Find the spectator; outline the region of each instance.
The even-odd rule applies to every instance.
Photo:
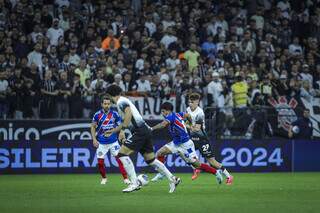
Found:
[[[69,82],[68,81],[68,77],[67,72],[61,72],[60,74],[60,78],[57,84],[57,88],[59,92],[57,98],[57,116],[58,118],[62,118],[64,119],[69,118],[69,114],[70,110],[69,105],[69,101],[71,94],[71,86]]]
[[[41,84],[41,91],[42,99],[40,103],[40,117],[43,118],[54,118],[56,114],[56,96],[57,96],[59,92],[57,88],[56,82],[52,80],[52,71],[50,70],[46,72],[45,75],[44,79]]]
[[[146,74],[142,73],[144,74],[141,74],[139,78],[136,82],[137,86],[137,92],[140,92],[142,94],[149,94],[147,93],[151,92],[151,85]]]
[[[10,90],[9,84],[7,80],[6,79],[6,73],[4,72],[0,72],[0,117],[1,119],[5,119],[7,118],[8,108],[8,100],[7,98],[9,94]]]
[[[236,81],[231,87],[233,99],[234,107],[239,108],[247,107],[248,99],[248,87],[247,83],[243,81],[243,77],[239,75],[236,77]]]
[[[197,48],[196,43],[192,43],[190,46],[190,49],[184,53],[184,57],[188,62],[188,67],[190,73],[194,68],[196,68],[198,65],[198,60],[200,55],[198,51],[197,53]]]
[[[212,75],[212,80],[208,85],[208,105],[211,106],[218,106],[218,102],[223,90],[222,85],[219,79],[219,74],[216,72],[215,71]]]
[[[75,74],[73,79],[71,91],[70,102],[70,118],[81,118],[82,116],[83,108],[82,101],[82,97],[84,89],[84,85],[83,87],[80,81],[80,76],[79,74]]]
[[[114,37],[114,33],[113,30],[109,29],[108,31],[108,35],[102,42],[102,49],[107,50],[114,49],[112,48],[116,49],[119,49],[120,47],[120,43],[119,39],[118,39]]]
[[[35,43],[34,49],[33,51],[29,53],[27,57],[28,57],[28,66],[29,66],[33,63],[35,63],[38,67],[41,66],[42,66],[42,61],[41,44],[37,43],[36,45]]]
[[[92,88],[91,87],[91,83],[92,83],[90,79],[86,79],[84,88],[83,89],[83,118],[89,119],[92,115],[93,109],[95,103],[94,96],[94,92]],[[95,111],[96,109],[96,108],[94,109]]]
[[[296,121],[292,123],[289,129],[288,134],[289,138],[301,139],[305,140],[308,139],[312,139],[313,133],[312,135],[313,129],[313,125],[310,119],[310,110],[308,109],[304,109],[303,112],[303,118],[300,118]]]
[[[53,23],[51,28],[49,28],[46,34],[46,35],[49,39],[50,41],[50,45],[54,45],[57,46],[58,44],[58,42],[59,38],[64,36],[64,31],[59,26],[59,19],[55,19],[57,18],[53,19]]]
[[[80,82],[83,87],[85,83],[85,81],[86,79],[91,78],[91,73],[89,69],[87,68],[86,64],[86,60],[82,59],[79,64],[79,67],[74,70],[75,74],[78,74],[80,77]]]
[[[160,81],[160,84],[158,89],[159,91],[159,95],[161,99],[166,99],[168,100],[170,98],[171,90],[169,86],[167,81],[164,79]],[[150,91],[151,93],[151,89],[150,87]]]

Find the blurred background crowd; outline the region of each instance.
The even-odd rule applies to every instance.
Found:
[[[118,84],[128,95],[167,99],[175,95],[177,110],[187,103],[187,93],[198,92],[203,96],[203,106],[240,108],[250,106],[268,106],[270,97],[276,98],[282,96],[302,98],[310,102],[320,94],[320,53],[318,48],[320,39],[320,0],[314,0],[247,0],[197,0],[109,0],[0,0],[0,119],[13,118],[17,119],[34,118],[89,118],[100,105],[100,96],[110,84]]]

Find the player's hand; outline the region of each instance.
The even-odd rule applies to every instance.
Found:
[[[120,142],[121,141],[125,140],[125,136],[124,131],[120,131],[118,138]]]
[[[93,146],[97,148],[98,148],[99,144],[97,140],[95,139],[93,139]]]

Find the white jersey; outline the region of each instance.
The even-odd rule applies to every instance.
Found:
[[[198,106],[193,112],[189,106],[186,111],[187,111],[187,113],[191,116],[192,120],[192,125],[199,124],[201,124],[204,130],[205,126],[205,118],[204,111]]]
[[[131,130],[141,127],[146,124],[143,118],[135,106],[128,98],[121,96],[120,97],[117,102],[117,105],[118,111],[122,118],[124,118],[124,113],[126,108],[129,107],[130,107],[132,114],[132,118],[130,122],[129,127]]]
[[[190,107],[187,108],[187,112],[191,117],[192,121],[192,125],[199,124],[201,125],[201,130],[197,132],[191,132],[190,134],[192,138],[195,134],[196,135],[200,137],[206,136],[205,129],[205,115],[203,109],[202,109],[198,106],[193,112]]]

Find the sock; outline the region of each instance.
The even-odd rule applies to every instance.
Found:
[[[201,162],[200,169],[208,173],[215,174],[216,174],[216,169],[215,169],[212,167],[206,164],[202,163]]]
[[[157,158],[160,162],[165,163],[165,156],[161,156],[157,157]]]
[[[125,169],[122,163],[118,157],[116,157],[116,160],[119,166],[119,169],[123,177],[123,179],[127,179],[128,177]]]
[[[219,168],[226,177],[229,178],[231,176],[227,170],[226,168],[221,165],[221,167]]]
[[[128,175],[131,182],[132,183],[138,184],[137,179],[137,177],[133,163],[129,156],[121,156],[123,157],[119,157],[119,158],[121,161]]]
[[[106,171],[104,163],[104,159],[99,158],[98,161],[98,168],[100,173],[102,177],[102,178],[106,178]]]
[[[154,161],[149,164],[150,165],[155,168],[155,170],[164,175],[168,178],[169,181],[171,181],[174,176],[172,174],[166,167],[163,163],[156,159]]]

